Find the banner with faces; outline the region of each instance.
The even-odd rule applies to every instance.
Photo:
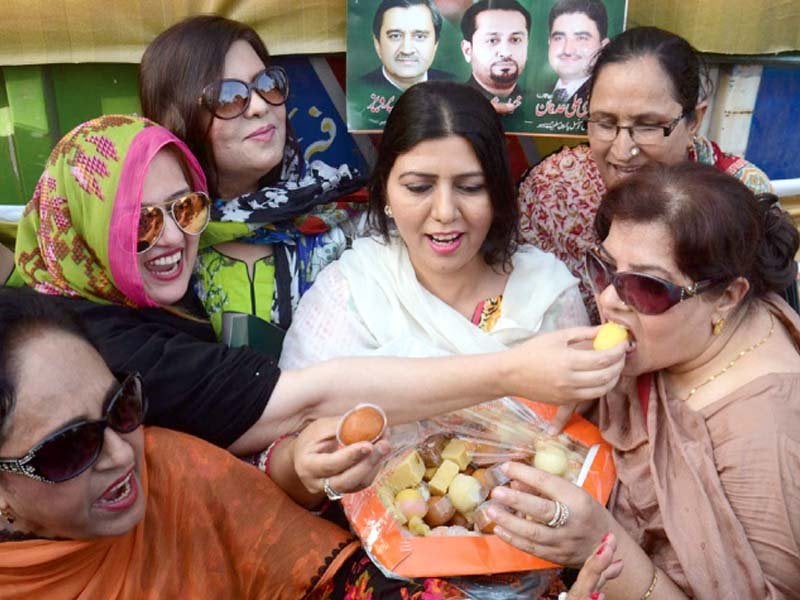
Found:
[[[449,80],[468,84],[476,88],[491,102],[502,119],[506,133],[529,135],[584,136],[583,119],[588,117],[589,72],[595,55],[609,40],[623,30],[627,7],[626,0],[428,0],[348,0],[347,27],[347,122],[350,131],[373,132],[382,130],[390,111],[401,93],[413,84],[428,80]]]

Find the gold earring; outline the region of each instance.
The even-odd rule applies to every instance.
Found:
[[[388,205],[389,204],[385,205],[383,210],[384,210],[385,215],[389,218],[392,218],[393,216],[392,210],[390,206]]]
[[[726,322],[724,318],[721,318],[713,322],[712,333],[716,336],[720,335],[724,329]]]

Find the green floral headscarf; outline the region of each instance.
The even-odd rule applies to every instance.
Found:
[[[103,304],[113,303],[131,306],[158,306],[146,293],[137,262],[136,241],[144,176],[154,156],[166,145],[174,145],[181,152],[192,176],[194,190],[206,190],[205,178],[196,160],[183,143],[167,130],[144,118],[133,116],[111,115],[83,123],[66,135],[55,147],[19,224],[15,255],[17,268],[25,283],[43,293],[84,298]]]

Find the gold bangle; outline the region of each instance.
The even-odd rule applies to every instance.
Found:
[[[654,565],[654,571],[653,575],[652,580],[649,587],[640,600],[649,600],[651,597],[658,581],[658,569]]]

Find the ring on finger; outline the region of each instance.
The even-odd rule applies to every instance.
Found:
[[[337,501],[342,499],[344,495],[334,490],[330,485],[329,481],[326,477],[323,481],[323,490],[329,500],[333,501]]]
[[[564,504],[559,501],[554,501],[555,507],[554,514],[550,521],[544,524],[548,527],[553,528],[559,528],[565,525],[569,517],[569,508]]]

